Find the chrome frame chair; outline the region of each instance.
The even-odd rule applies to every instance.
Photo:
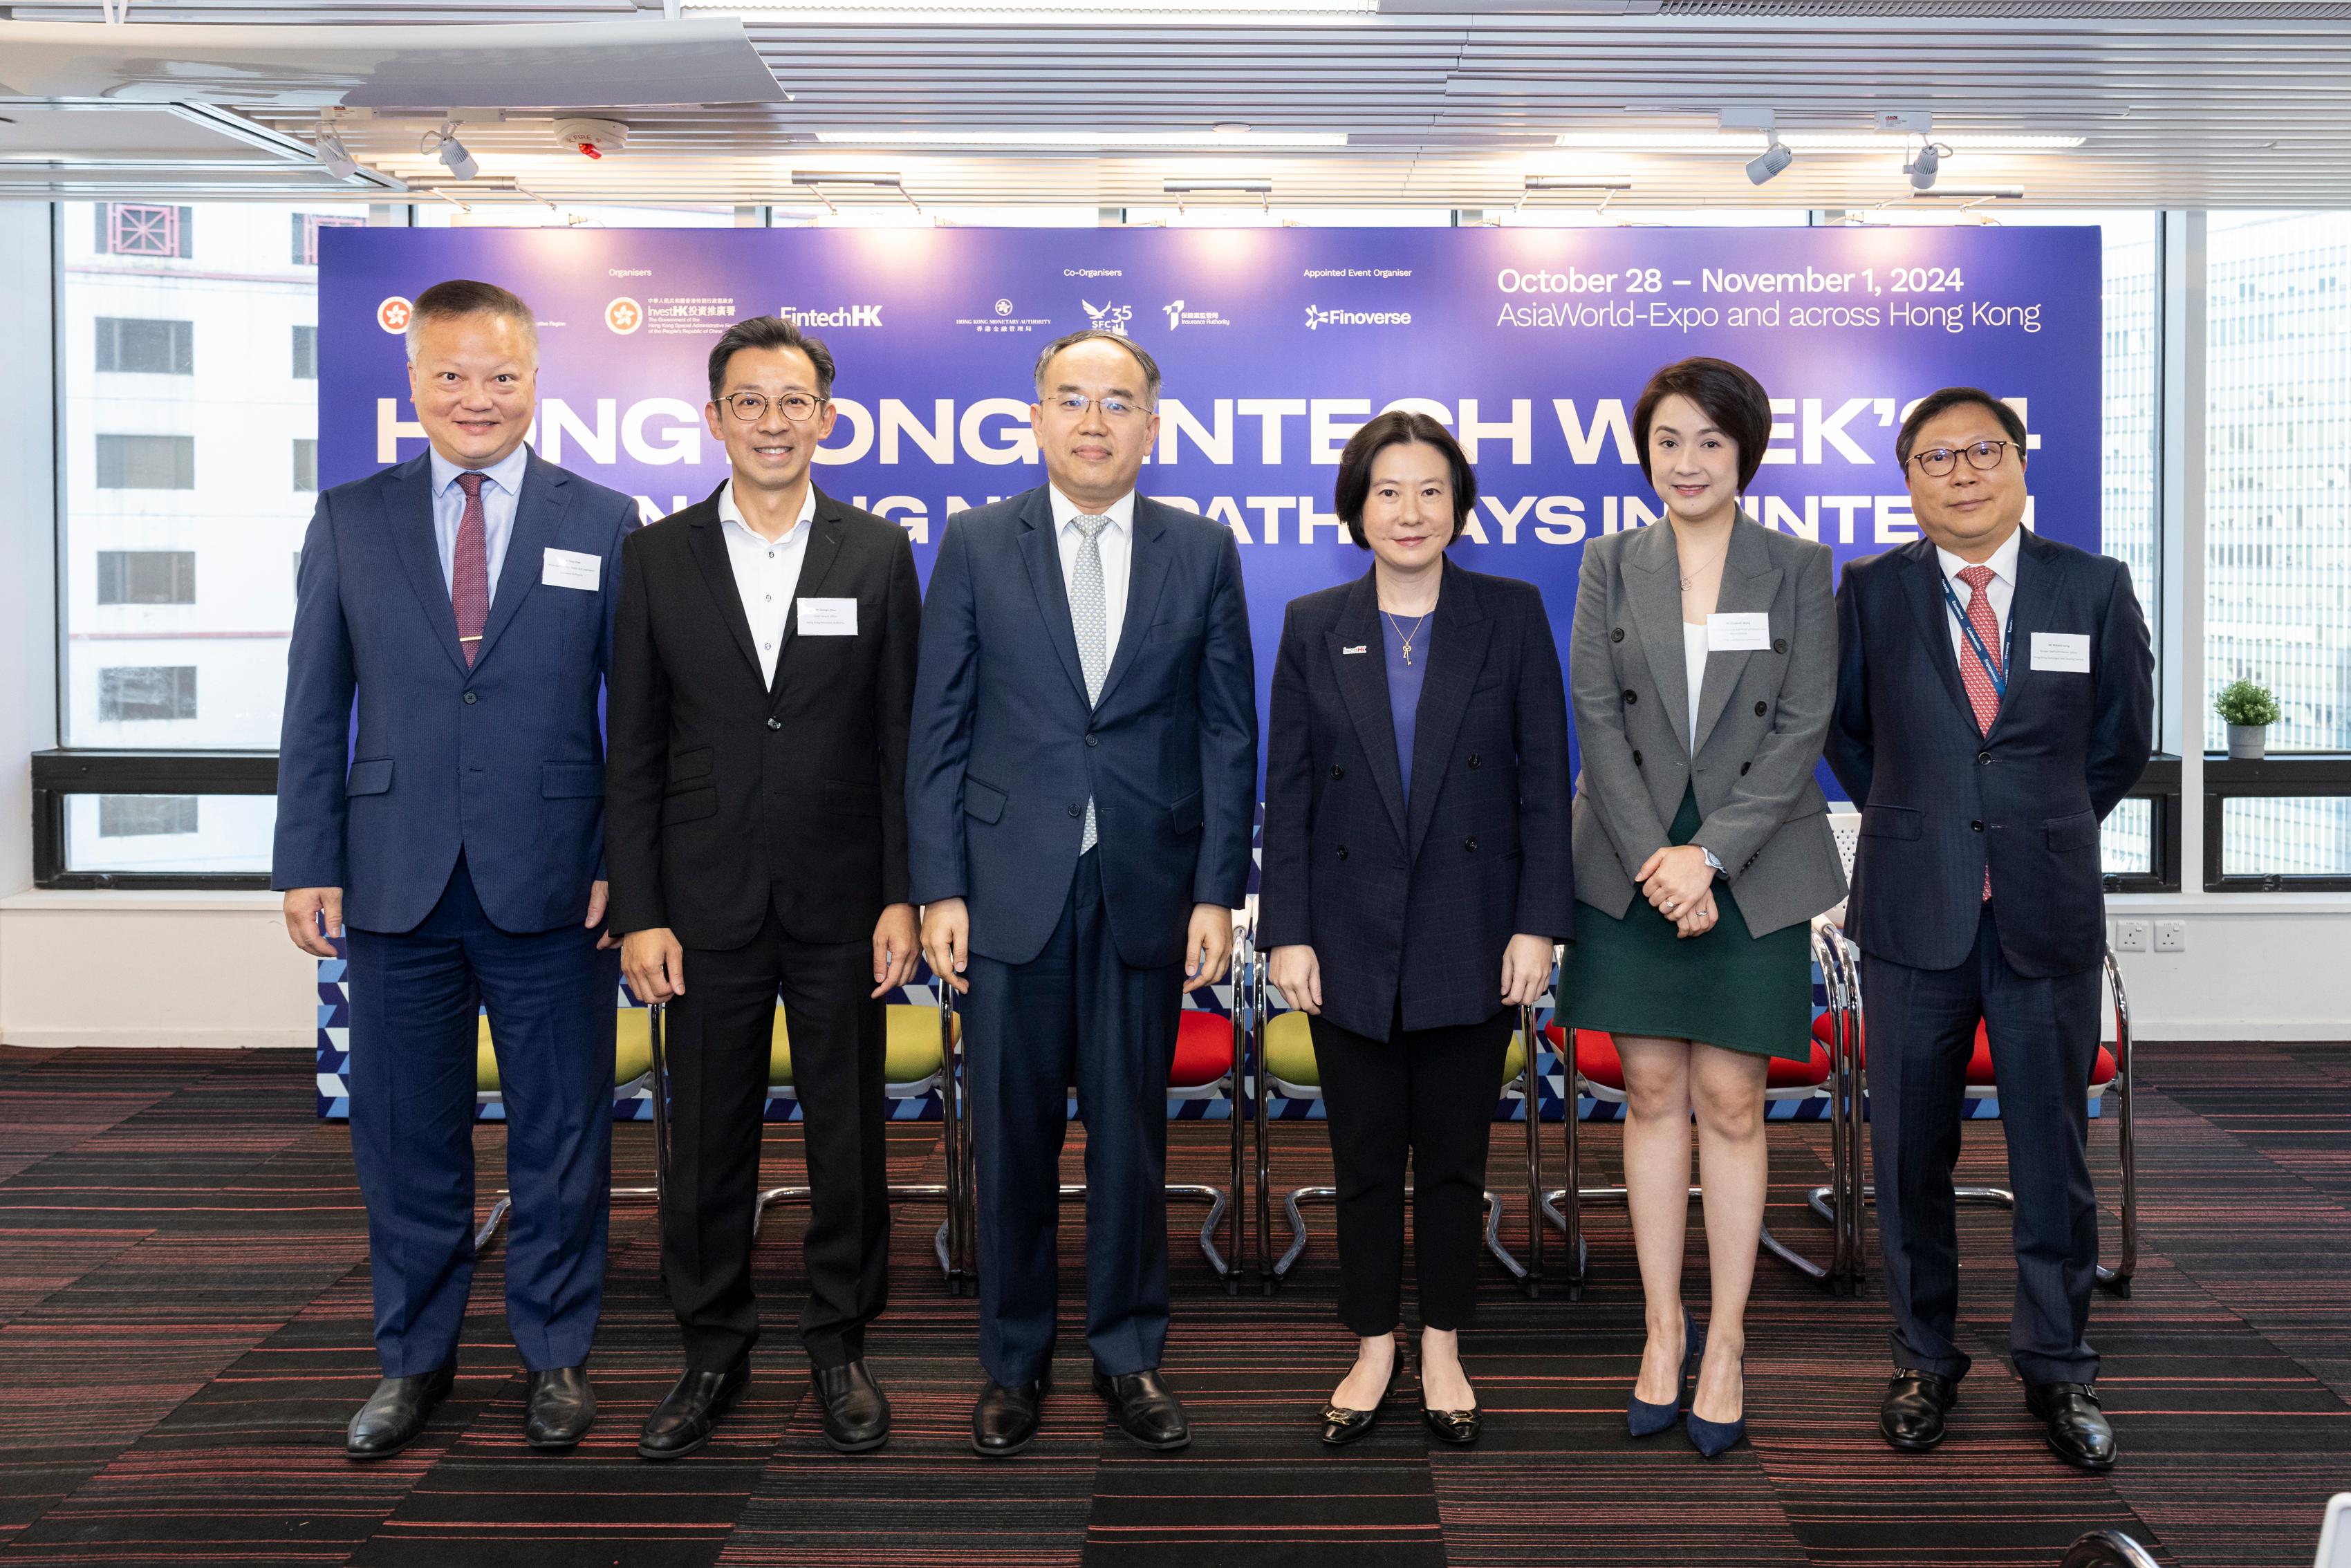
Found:
[[[953,1143],[959,1109],[945,1083],[953,1060],[953,1040],[958,1032],[951,1009],[942,1001],[936,1004],[940,1018],[941,1063],[926,1077],[887,1086],[890,1099],[915,1098],[935,1087],[941,1091],[943,1145]],[[946,1206],[952,1216],[956,1190],[955,1167],[949,1162],[946,1182],[932,1184],[891,1184],[887,1189],[888,1203],[937,1202]],[[762,1189],[754,1208],[753,1235],[756,1239],[763,1225],[766,1210],[776,1203],[800,1204],[810,1200],[813,1187],[802,1182]],[[934,1236],[934,1252],[953,1291],[958,1283],[948,1246],[951,1221],[943,1221]],[[952,994],[951,988],[937,983],[936,988],[942,997]],[[786,1086],[770,1083],[769,1093]],[[893,1007],[922,1004],[890,1003]]]
[[[1230,981],[1233,999],[1229,1013],[1232,1040],[1230,1059],[1223,1077],[1178,1090],[1170,1085],[1165,1097],[1206,1099],[1223,1093],[1229,1101],[1229,1187],[1193,1183],[1166,1183],[1168,1199],[1206,1204],[1208,1210],[1199,1233],[1199,1248],[1229,1295],[1238,1295],[1244,1247],[1245,1170],[1242,1134],[1242,1085],[1246,1083],[1252,1032],[1243,1007],[1242,965],[1250,925],[1245,919],[1237,923]],[[954,1022],[954,990],[943,983],[939,988],[948,1053],[947,1086],[942,1100],[955,1105],[944,1140],[951,1181],[957,1194],[940,1235],[941,1259],[956,1294],[977,1281],[976,1147],[966,1104],[961,1031]],[[1083,1201],[1088,1192],[1084,1183],[1062,1183],[1060,1197]],[[1216,1234],[1220,1223],[1227,1227],[1226,1250],[1217,1248]]]
[[[1809,1193],[1810,1207],[1831,1223],[1834,1239],[1829,1261],[1823,1265],[1791,1249],[1764,1224],[1758,1239],[1761,1249],[1812,1279],[1839,1291],[1858,1291],[1860,1266],[1857,1235],[1838,1218],[1854,1207],[1837,1202],[1848,1186],[1848,1152],[1858,1119],[1849,1056],[1838,1044],[1830,1047],[1828,1073],[1821,1084],[1798,1091],[1766,1092],[1766,1099],[1811,1099],[1824,1094],[1830,1101],[1832,1185]],[[1582,1207],[1586,1201],[1625,1202],[1627,1189],[1621,1186],[1586,1187],[1581,1185],[1581,1099],[1584,1079],[1577,1067],[1572,1030],[1557,1044],[1562,1061],[1567,1105],[1563,1140],[1570,1185],[1541,1194],[1542,1215],[1563,1232],[1568,1258],[1569,1299],[1579,1299],[1588,1273],[1588,1247],[1582,1222]],[[1821,967],[1833,1010],[1837,1007],[1843,968],[1833,954],[1834,928],[1823,918],[1813,921],[1810,935],[1813,960]],[[1694,1184],[1687,1189],[1690,1200],[1702,1198],[1703,1187]]]
[[[1311,1185],[1287,1190],[1280,1196],[1290,1229],[1290,1242],[1279,1260],[1271,1258],[1270,1096],[1275,1079],[1267,1064],[1263,1039],[1273,1016],[1265,958],[1256,951],[1252,929],[1245,949],[1237,946],[1236,1013],[1239,1014],[1239,956],[1246,951],[1249,1030],[1255,1046],[1251,1096],[1256,1122],[1255,1163],[1259,1272],[1262,1295],[1272,1296],[1310,1242],[1302,1204],[1336,1201],[1337,1188],[1328,1185]],[[1500,1239],[1503,1200],[1490,1186],[1484,1192],[1486,1248],[1531,1300],[1540,1297],[1543,1266],[1542,1188],[1538,1062],[1540,1040],[1533,1028],[1534,1008],[1520,1008],[1518,1032],[1523,1053],[1516,1090],[1525,1107],[1526,1146],[1527,1256],[1522,1263]],[[1280,1082],[1285,1098],[1321,1099],[1320,1087]]]
[[[655,1185],[652,1186],[612,1186],[607,1200],[653,1198],[657,1211],[665,1188],[667,1138],[663,1114],[666,1092],[665,1067],[660,1042],[660,1019],[656,1014],[648,1019],[651,1061],[647,1070],[624,1083],[616,1079],[611,1094],[615,1101],[631,1098],[650,1083],[653,1089],[656,1152]],[[494,1240],[512,1206],[511,1189],[502,1187],[474,1237],[477,1257]],[[502,1090],[476,1090],[476,1107],[503,1099]],[[616,1012],[643,1010],[621,1007]]]

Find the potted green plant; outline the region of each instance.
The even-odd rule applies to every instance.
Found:
[[[2222,689],[2215,700],[2215,710],[2227,725],[2228,756],[2233,759],[2262,759],[2265,755],[2265,728],[2279,719],[2281,711],[2273,694],[2263,685],[2251,679],[2238,678]]]

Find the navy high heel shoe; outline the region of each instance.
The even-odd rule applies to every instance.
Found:
[[[1686,1419],[1685,1429],[1691,1443],[1702,1458],[1713,1459],[1736,1445],[1746,1436],[1746,1424],[1743,1413],[1743,1354],[1740,1359],[1742,1383],[1742,1416],[1730,1423],[1713,1422],[1698,1416],[1693,1407]]]
[[[1705,1335],[1698,1323],[1686,1315],[1686,1355],[1677,1382],[1675,1403],[1656,1404],[1639,1399],[1637,1393],[1629,1397],[1626,1412],[1627,1431],[1633,1437],[1653,1437],[1671,1428],[1681,1416],[1680,1385],[1693,1376],[1702,1355]]]

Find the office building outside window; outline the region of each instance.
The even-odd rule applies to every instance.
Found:
[[[2209,217],[2205,694],[2190,727],[2214,751],[2225,747],[2225,730],[2211,700],[2231,680],[2250,677],[2273,690],[2282,713],[2266,737],[2271,754],[2351,751],[2351,213],[2215,211]],[[2224,874],[2351,873],[2351,799],[2230,800],[2224,806]]]

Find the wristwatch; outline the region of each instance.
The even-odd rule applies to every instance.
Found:
[[[1700,846],[1706,862],[1717,877],[1726,876],[1725,866],[1711,849]]]

